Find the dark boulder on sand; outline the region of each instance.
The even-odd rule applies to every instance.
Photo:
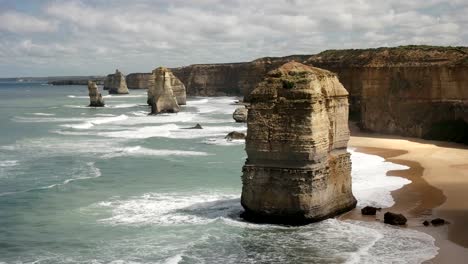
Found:
[[[390,212],[386,212],[384,215],[384,223],[392,225],[405,225],[407,221],[407,218],[402,214],[398,214]]]
[[[381,210],[381,208],[378,208],[370,206],[367,206],[361,209],[362,216],[363,215],[376,215],[376,212]]]

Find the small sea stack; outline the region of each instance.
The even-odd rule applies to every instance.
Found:
[[[241,204],[245,210],[241,216],[248,221],[294,225],[299,225],[322,220],[350,210],[357,205],[351,189],[351,167],[350,154],[346,151],[349,138],[348,117],[348,94],[334,73],[295,62],[289,62],[268,73],[262,82],[258,84],[252,93],[248,111],[246,145],[247,159],[243,168]]]
[[[98,87],[95,82],[91,81],[88,81],[88,90],[90,99],[90,103],[89,106],[92,107],[101,107],[105,106],[104,101]]]
[[[104,90],[109,90],[109,94],[127,94],[129,93],[126,82],[125,76],[117,69],[115,73],[107,75],[106,79],[104,83]]]
[[[173,81],[172,74],[168,69],[163,67],[159,67],[152,71],[152,78],[150,79],[150,83],[148,91],[148,103],[151,107],[151,114],[168,113],[174,113],[179,112],[180,108],[176,97],[172,88]]]

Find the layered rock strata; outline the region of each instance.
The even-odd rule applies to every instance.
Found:
[[[174,113],[179,112],[180,108],[177,102],[177,98],[173,91],[173,76],[168,69],[163,67],[159,67],[152,71],[152,77],[150,80],[150,85],[148,91],[148,103],[151,107],[151,114],[168,113]]]
[[[186,92],[185,85],[174,75],[170,69],[164,67],[160,67],[156,69],[162,69],[159,71],[164,71],[165,79],[165,81],[167,85],[167,87],[170,87],[176,99],[178,105],[186,105]],[[151,104],[151,98],[153,97],[152,93],[152,89],[148,89],[148,99],[147,101],[150,106]],[[151,78],[150,78],[148,86],[154,88],[154,77],[153,77]],[[154,70],[153,73],[154,75]]]
[[[350,114],[352,119],[359,122],[360,126],[368,131],[431,139],[446,140],[468,144],[468,67],[468,48],[456,47],[404,46],[403,47],[362,50],[330,50],[310,57],[305,63],[332,71],[337,73],[340,80],[350,93]]]
[[[88,90],[90,99],[90,103],[89,106],[92,107],[102,107],[105,105],[101,94],[99,91],[98,87],[95,82],[92,81],[88,81]]]
[[[258,84],[252,93],[248,114],[246,145],[248,157],[244,166],[242,180],[243,184],[241,202],[245,210],[242,216],[249,221],[289,224],[304,224],[324,219],[352,209],[357,204],[351,189],[351,166],[350,155],[346,149],[349,138],[348,119],[348,94],[335,75],[325,70],[311,67],[295,62],[289,62],[274,70],[269,72],[264,80]]]
[[[468,144],[468,63],[468,47],[401,46],[390,48],[339,50],[328,50],[315,55],[299,55],[275,58],[263,58],[243,63],[209,64],[199,64],[173,69],[174,74],[185,84],[189,95],[213,96],[218,95],[243,95],[247,102],[253,89],[265,73],[288,61],[295,60],[311,66],[319,67],[336,73],[340,81],[349,93],[350,119],[358,122],[362,128],[369,131],[430,139],[453,141]]]
[[[185,84],[188,95],[199,96],[206,96],[249,95],[257,83],[261,81],[264,75],[269,71],[274,69],[287,62],[292,60],[303,61],[310,57],[310,55],[295,55],[284,57],[268,57],[262,58],[249,62],[232,63],[210,64],[198,64],[171,69],[174,74]]]
[[[126,76],[126,82],[128,89],[148,89],[149,82],[151,78],[152,74],[150,73],[131,73]]]
[[[127,94],[129,93],[124,75],[117,69],[115,73],[113,74],[109,74],[106,79],[104,83],[104,90],[109,90],[109,94]]]

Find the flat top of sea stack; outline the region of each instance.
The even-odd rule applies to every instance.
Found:
[[[339,81],[336,75],[332,72],[293,61],[291,61],[272,71],[268,72],[264,80],[260,82],[252,93],[252,99],[262,100],[260,99],[270,99],[280,97],[284,97],[290,99],[306,99],[311,97],[324,96],[346,96],[349,94]]]

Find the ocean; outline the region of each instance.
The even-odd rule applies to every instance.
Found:
[[[234,97],[190,97],[180,113],[148,116],[149,109],[146,103],[146,91],[131,90],[129,95],[107,95],[107,91],[103,91],[106,108],[88,108],[87,86],[51,86],[40,83],[2,82],[0,89],[0,263],[248,263],[420,263],[435,256],[438,250],[431,236],[411,229],[389,226],[381,223],[331,219],[299,227],[245,223],[240,217],[241,169],[246,157],[243,141],[227,142],[223,136],[232,131],[246,132],[245,124],[235,123],[232,117]],[[353,191],[360,206],[370,205],[382,207],[391,206],[394,202],[390,192],[411,182],[403,178],[386,176],[386,171],[408,169],[404,166],[387,162],[380,157],[356,152],[351,148],[353,168]],[[200,130],[183,129],[198,124],[204,127]]]

